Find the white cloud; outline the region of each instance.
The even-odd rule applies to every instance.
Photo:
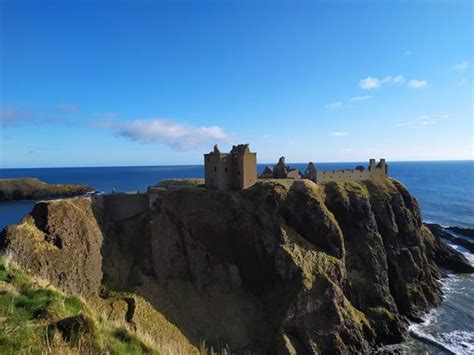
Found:
[[[458,63],[454,66],[454,69],[459,72],[464,72],[467,68],[468,70],[469,65],[469,61],[465,60],[462,61]]]
[[[325,108],[330,109],[335,109],[340,108],[343,104],[343,102],[341,101],[333,101],[335,102],[331,102],[325,105]]]
[[[430,120],[428,121],[421,121],[420,124],[422,126],[430,125],[438,123],[436,122],[438,121]]]
[[[346,136],[350,134],[350,132],[342,131],[335,131],[337,132],[332,132],[331,135],[337,137],[342,137]]]
[[[423,88],[427,87],[428,84],[427,81],[423,80],[419,80],[413,79],[408,82],[408,87],[416,89]]]
[[[365,100],[371,99],[374,96],[370,95],[366,95],[364,96],[357,96],[353,97],[348,100],[349,103],[352,102],[360,101]]]
[[[154,118],[147,120],[136,120],[127,124],[113,127],[119,135],[141,142],[156,143],[161,143],[166,144],[176,149],[185,150],[194,148],[206,143],[213,143],[216,141],[229,141],[231,136],[220,127],[216,126],[211,126],[207,127],[203,126],[199,127],[189,126],[173,121],[159,118]]]
[[[362,89],[366,89],[367,90],[377,88],[381,85],[380,79],[373,77],[370,76],[366,78],[360,80],[359,85]]]
[[[391,77],[390,76],[384,79],[385,81],[387,78],[389,83],[400,84],[405,82],[405,79],[403,75],[397,75],[399,76]]]
[[[396,76],[387,76],[381,79],[374,77],[369,76],[369,77],[360,80],[359,82],[359,86],[363,89],[368,90],[378,88],[386,84],[401,84],[405,82],[405,79],[403,75],[398,75]]]
[[[416,120],[404,122],[396,123],[395,126],[398,127],[422,127],[435,124],[439,122],[435,119],[440,119],[442,120],[448,118],[448,114],[424,114],[420,116],[416,119]]]
[[[394,125],[398,127],[402,127],[413,126],[414,124],[414,122],[401,122]]]

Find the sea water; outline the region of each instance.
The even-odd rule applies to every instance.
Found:
[[[432,222],[447,226],[455,226],[474,228],[474,161],[445,161],[441,162],[389,162],[389,175],[401,181],[417,199],[420,204],[424,221]],[[445,301],[440,307],[434,309],[426,315],[424,323],[411,325],[410,333],[415,336],[393,349],[406,353],[467,354],[474,354],[474,275],[450,275],[442,281]],[[106,193],[110,193],[113,187],[116,191],[146,191],[147,187],[163,179],[176,178],[203,177],[203,166],[197,165],[182,166],[114,167],[72,168],[0,169],[0,178],[33,177],[49,183],[63,183],[86,184]],[[0,230],[8,224],[17,223],[34,206],[34,201],[0,202]],[[367,163],[355,163],[317,163],[316,168],[326,170],[353,168],[358,165],[367,165]],[[474,256],[462,247],[453,246],[459,250],[474,264]],[[306,164],[288,164],[302,171],[306,168]],[[266,164],[259,164],[258,171],[262,171]]]

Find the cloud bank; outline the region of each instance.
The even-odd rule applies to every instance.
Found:
[[[360,80],[359,82],[359,86],[363,89],[368,90],[378,88],[384,86],[382,85],[391,84],[401,84],[405,82],[405,79],[403,75],[398,75],[396,76],[388,76],[381,79],[374,77],[369,76],[366,78]]]
[[[350,132],[342,131],[335,131],[337,132],[332,132],[331,135],[337,137],[342,137],[346,136],[350,134]]]
[[[421,88],[425,88],[427,85],[427,81],[423,80],[419,80],[413,79],[409,81],[408,86],[411,88],[417,89]]]
[[[412,121],[402,122],[395,124],[396,127],[423,127],[433,125],[438,123],[438,120],[444,120],[448,118],[448,114],[426,114],[419,116],[417,119]]]
[[[370,95],[367,95],[363,96],[357,96],[353,97],[348,100],[349,103],[359,101],[367,100],[372,98],[372,96]]]
[[[126,124],[112,127],[119,135],[123,136],[135,141],[147,143],[160,143],[165,144],[175,149],[184,150],[192,149],[207,143],[215,143],[216,141],[225,142],[230,141],[230,135],[223,130],[220,126],[203,126],[199,127],[184,125],[175,121],[158,118],[145,120],[136,120]]]
[[[370,90],[380,88],[386,85],[397,85],[404,84],[406,81],[409,88],[417,89],[424,88],[428,86],[427,80],[422,80],[412,79],[407,82],[407,81],[403,75],[398,75],[396,76],[387,76],[383,78],[380,78],[369,76],[360,80],[359,83],[359,87],[365,90]]]

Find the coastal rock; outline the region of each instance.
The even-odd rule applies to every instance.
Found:
[[[113,195],[90,200],[83,198],[38,204],[33,211],[20,225],[9,227],[2,238],[2,249],[29,270],[68,290],[74,291],[57,276],[58,271],[91,292],[96,292],[102,270],[105,289],[140,295],[174,325],[196,346],[204,340],[207,346],[219,347],[228,346],[232,351],[288,354],[301,353],[344,353],[367,352],[381,344],[400,342],[406,332],[407,319],[417,317],[443,300],[438,279],[444,274],[440,268],[450,264],[457,265],[456,271],[469,272],[459,254],[436,237],[422,224],[418,204],[402,184],[390,178],[358,182],[341,182],[318,185],[308,180],[262,180],[247,190],[222,192],[188,184],[181,189],[176,183],[149,190],[149,204],[143,203],[144,195],[120,195],[120,205],[111,201]],[[119,208],[125,218],[111,218],[114,208]],[[75,245],[81,256],[64,247],[56,245]],[[73,259],[79,268],[74,268],[61,259]],[[130,301],[119,301],[125,310],[130,310]],[[83,286],[93,274],[93,285]],[[131,213],[125,213],[124,206],[129,206]],[[141,319],[129,318],[137,325]],[[83,244],[90,246],[87,251],[81,249]],[[42,265],[48,259],[49,266]]]
[[[72,294],[90,295],[98,292],[102,277],[102,257],[100,251],[102,240],[102,233],[92,213],[90,201],[84,198],[74,198],[70,199],[38,202],[30,213],[17,225],[11,225],[5,228],[0,239],[0,249],[14,261],[29,273],[48,281],[63,291]]]
[[[474,229],[464,228],[453,226],[446,228],[451,231],[458,234],[469,238],[474,239]]]
[[[48,184],[35,178],[16,178],[14,179],[0,179],[0,201],[36,199],[52,197],[70,197],[84,194],[95,190],[91,187],[86,185],[60,184]]]
[[[427,243],[428,247],[428,254],[435,260],[437,264],[443,267],[459,273],[474,273],[474,268],[465,257],[465,256],[459,253],[454,253],[452,248],[440,241],[440,238],[445,239],[462,246],[472,252],[474,252],[474,244],[465,239],[456,237],[447,232],[443,227],[437,224],[430,224],[426,223],[425,226],[430,230],[432,234],[438,242],[436,243]]]

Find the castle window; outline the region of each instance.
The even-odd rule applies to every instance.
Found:
[[[217,170],[216,166],[215,168],[214,166],[214,172],[218,171]]]
[[[207,162],[209,162],[209,158],[207,158]]]
[[[237,175],[240,175],[240,171],[237,171]]]
[[[224,169],[225,171],[226,174],[228,171],[228,169],[227,168]]]

